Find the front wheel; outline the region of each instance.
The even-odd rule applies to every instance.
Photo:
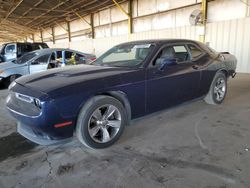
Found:
[[[227,91],[227,79],[224,73],[222,72],[218,72],[215,76],[212,83],[210,87],[210,89],[208,93],[204,99],[208,104],[214,104],[212,105],[221,104],[225,98]]]
[[[104,148],[108,147],[118,140],[122,133],[124,129],[126,123],[126,119],[127,119],[125,110],[123,106],[119,101],[112,97],[106,96],[96,96],[88,101],[81,110],[78,117],[76,128],[76,134],[80,142],[86,146],[90,148]]]

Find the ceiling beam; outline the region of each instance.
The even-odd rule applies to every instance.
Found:
[[[94,3],[96,3],[97,0],[92,1],[90,2],[86,2],[86,0],[82,0],[78,1],[78,2],[74,4],[69,6],[65,9],[64,10],[69,12],[66,13],[62,14],[65,16],[67,16],[69,13],[70,12],[73,12],[72,11],[72,9],[75,10],[74,7],[78,6],[79,4],[84,3],[86,7],[87,6],[90,5]],[[51,22],[54,23],[52,22],[58,19],[50,19],[52,20],[48,20],[46,21],[42,20],[39,22],[34,23],[36,24],[31,25],[32,28],[33,26],[33,28],[41,26],[45,23]]]
[[[4,20],[8,19],[8,18],[19,6],[23,1],[24,0],[19,0],[19,1],[7,14],[4,19]]]
[[[21,18],[26,15],[32,10],[33,10],[33,8],[38,6],[45,0],[40,0],[40,1],[36,3],[33,7],[29,8],[28,10],[24,12],[20,18]],[[14,21],[16,22],[19,20],[17,19]]]
[[[68,1],[70,0],[66,0],[58,4],[50,9],[49,9],[44,13],[43,13],[30,21],[25,23],[24,25],[28,25],[36,20],[42,16],[46,15],[47,14],[57,8],[61,6],[67,2]]]

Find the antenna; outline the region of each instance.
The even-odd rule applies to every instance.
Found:
[[[200,23],[201,23],[202,11],[199,9],[195,9],[197,10],[194,10],[191,14],[189,18],[189,21],[191,25],[196,25]]]

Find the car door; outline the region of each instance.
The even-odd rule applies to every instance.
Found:
[[[40,56],[29,63],[29,73],[31,74],[47,70],[48,66],[49,59],[51,54],[48,54]]]
[[[11,61],[17,58],[17,47],[16,43],[9,43],[11,44],[7,44],[5,48],[5,57],[4,59],[7,63],[7,61]]]
[[[200,71],[196,69],[195,64],[191,60],[190,54],[185,44],[177,44],[173,45],[167,45],[162,47],[147,69],[146,81],[147,83],[146,90],[147,94],[146,101],[147,106],[146,107],[147,112],[149,113],[169,107],[192,99],[196,97],[199,90],[200,75]],[[166,60],[170,60],[174,63],[168,65],[163,69],[161,69],[162,62]]]

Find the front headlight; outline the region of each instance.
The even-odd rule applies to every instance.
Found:
[[[14,93],[16,94],[16,98],[18,98],[18,99],[28,103],[32,104],[38,108],[39,109],[43,108],[42,107],[42,102],[37,98],[32,97],[18,93]]]
[[[6,106],[7,104],[8,109],[10,109],[14,112],[20,115],[32,117],[37,117],[41,115],[42,111],[43,102],[38,99],[34,97],[29,96],[11,91],[10,91],[6,101]]]
[[[35,106],[37,106],[40,110],[42,108],[41,101],[39,99],[35,98],[34,97],[34,102]]]
[[[8,90],[9,90],[15,86],[16,84],[16,82],[14,81],[9,85]]]

